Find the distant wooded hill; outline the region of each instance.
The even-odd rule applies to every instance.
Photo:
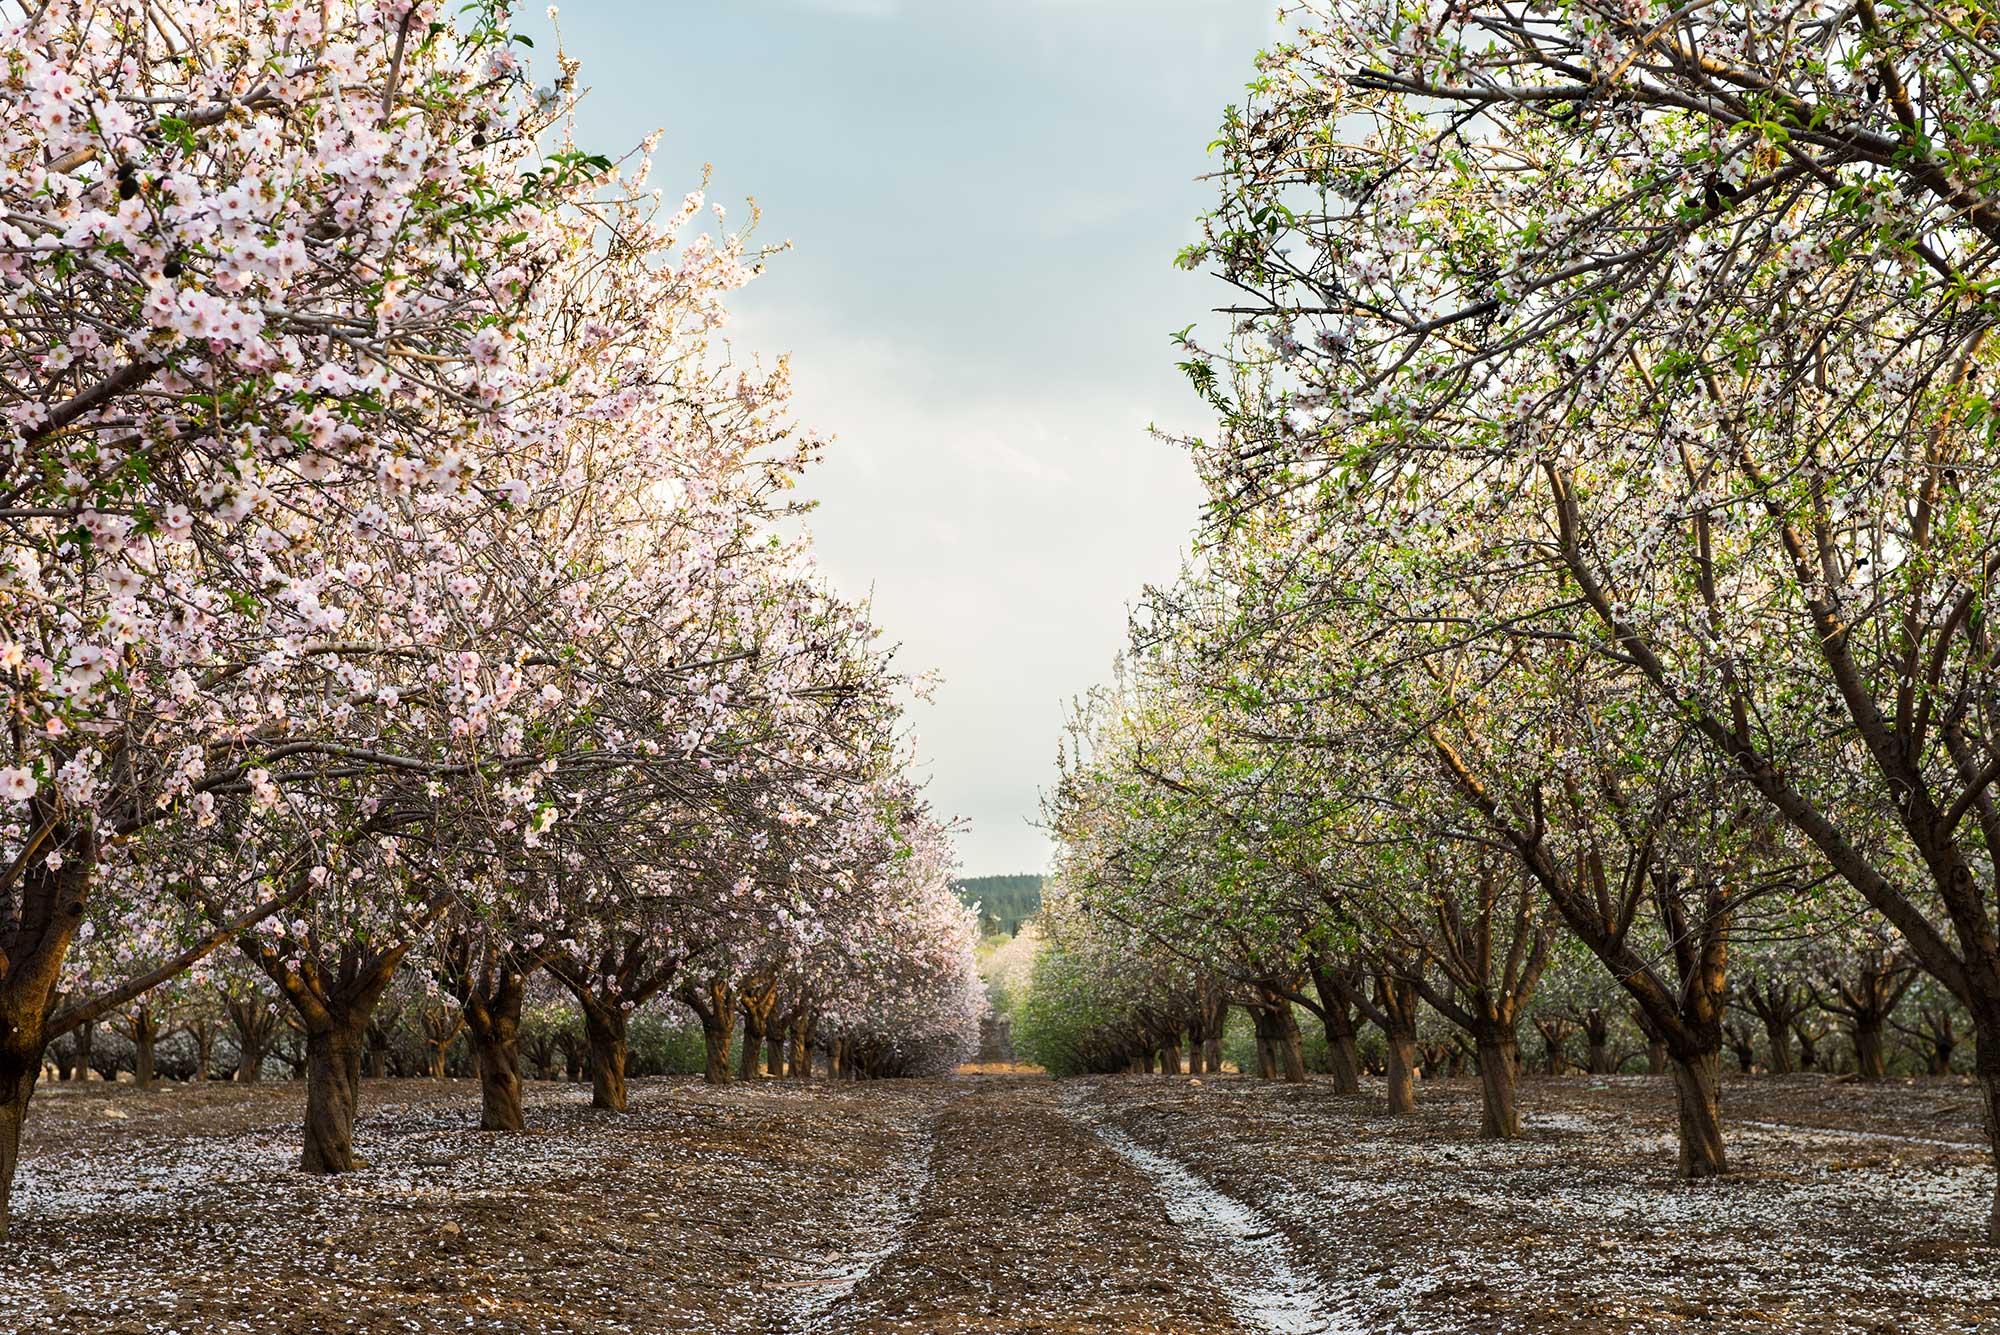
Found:
[[[956,890],[963,903],[981,905],[982,930],[988,933],[1001,931],[1012,935],[1018,933],[1021,924],[1037,912],[1041,904],[1044,877],[1037,875],[1002,875],[967,878],[956,881]]]

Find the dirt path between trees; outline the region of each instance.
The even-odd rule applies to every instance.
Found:
[[[1850,1084],[1810,1076],[1729,1078],[1723,1098],[1732,1174],[1697,1186],[1675,1179],[1671,1083],[1644,1077],[1532,1077],[1523,1082],[1524,1139],[1479,1142],[1476,1081],[1424,1082],[1416,1115],[1389,1117],[1377,1081],[1359,1099],[1338,1097],[1324,1080],[1294,1087],[1244,1078],[1129,1077],[1068,1082],[999,1075],[848,1084],[765,1081],[716,1089],[688,1079],[635,1081],[630,1115],[592,1113],[580,1086],[531,1083],[526,1136],[479,1134],[472,1081],[367,1081],[356,1144],[368,1167],[335,1180],[297,1173],[301,1086],[52,1086],[36,1097],[10,1241],[0,1248],[0,1335],[1031,1335],[1512,1335],[1676,1335],[1695,1328],[1753,1335],[1969,1335],[2000,1330],[2000,1268],[1978,1240],[1994,1185],[1975,1089],[1962,1079]]]
[[[956,1082],[962,1090],[938,1114],[928,1183],[897,1244],[850,1293],[809,1327],[829,1335],[858,1335],[862,1332],[984,1332],[1037,1335],[1087,1331],[1139,1335],[1255,1335],[1260,1328],[1237,1323],[1204,1257],[1204,1240],[1172,1217],[1146,1174],[1069,1111],[1059,1086],[1043,1077],[971,1077]]]

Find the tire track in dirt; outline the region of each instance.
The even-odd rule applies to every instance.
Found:
[[[1205,1243],[1204,1255],[1235,1310],[1252,1328],[1273,1335],[1366,1335],[1363,1327],[1344,1314],[1329,1309],[1317,1285],[1295,1261],[1279,1229],[1250,1206],[1232,1198],[1169,1157],[1142,1146],[1123,1131],[1078,1113],[1074,1114],[1092,1128],[1101,1141],[1145,1174],[1165,1202],[1172,1220]]]
[[[1144,1173],[1069,1114],[1055,1083],[1044,1078],[964,1077],[964,1091],[944,1106],[934,1123],[930,1179],[898,1246],[875,1262],[846,1295],[795,1329],[826,1335],[893,1330],[901,1333],[1121,1333],[1155,1335],[1255,1335],[1260,1327],[1242,1322],[1219,1291],[1199,1239],[1173,1220]]]
[[[848,1209],[863,1236],[873,1240],[849,1252],[822,1257],[820,1272],[806,1279],[781,1282],[773,1287],[789,1291],[772,1331],[809,1333],[828,1329],[827,1315],[840,1305],[890,1257],[900,1249],[916,1217],[917,1207],[930,1183],[937,1146],[935,1130],[942,1110],[932,1115],[913,1145],[884,1166],[879,1175],[861,1183]]]

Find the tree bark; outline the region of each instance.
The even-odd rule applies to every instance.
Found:
[[[792,1022],[789,1032],[788,1073],[791,1079],[808,1080],[812,1075],[813,1052],[809,1036],[810,1018],[802,1012]]]
[[[1882,1023],[1878,1020],[1856,1022],[1853,1034],[1857,1075],[1864,1080],[1880,1080],[1887,1077]]]
[[[726,1005],[716,1008],[715,1013],[702,1015],[703,1032],[706,1052],[705,1081],[712,1085],[725,1085],[731,1083],[730,1053],[734,1024],[734,1008]]]
[[[190,1082],[197,1085],[208,1083],[210,1077],[213,1052],[214,1029],[207,1021],[201,1021],[190,1027],[189,1031],[194,1040],[196,1049],[195,1066]]]
[[[1765,1025],[1769,1055],[1769,1070],[1774,1074],[1793,1074],[1797,1069],[1792,1053],[1789,1039],[1791,1026],[1781,1021],[1776,1023],[1766,1020]]]
[[[354,1121],[357,1113],[365,1019],[358,1024],[349,1019],[310,1028],[306,1037],[306,1068],[307,1098],[304,1147],[300,1169],[310,1174],[336,1174],[352,1171],[355,1166],[352,1143]]]
[[[766,1019],[754,1009],[745,1005],[744,1028],[738,1074],[742,1081],[753,1082],[758,1078],[767,1035],[765,1031]]]
[[[1387,1058],[1387,1088],[1390,1113],[1398,1115],[1413,1114],[1416,1110],[1414,1082],[1417,1063],[1415,1034],[1398,1030],[1386,1036]]]
[[[1279,999],[1272,1012],[1272,1029],[1275,1054],[1281,1067],[1283,1078],[1287,1083],[1304,1083],[1306,1079],[1303,1057],[1301,1037],[1294,1012],[1290,1002]]]
[[[137,1088],[150,1089],[156,1080],[156,1058],[157,1028],[148,1017],[143,1021],[135,1025],[134,1050],[134,1083]]]
[[[497,971],[490,992],[474,984],[464,999],[464,1013],[475,1052],[481,1083],[482,1102],[480,1131],[525,1132],[518,1035],[526,982],[525,977],[506,960]]]
[[[1695,1179],[1716,1176],[1728,1171],[1721,1131],[1719,1106],[1721,1055],[1719,1046],[1690,1054],[1673,1053],[1673,1070],[1679,1105],[1679,1167],[1682,1178]]]
[[[773,1077],[783,1077],[785,1073],[784,1040],[782,1030],[766,1034],[766,1074]]]
[[[626,1059],[627,1055],[627,1020],[623,1009],[592,1004],[583,1007],[591,1071],[593,1108],[621,1113],[627,1111]]]
[[[42,1028],[39,1021],[32,1025],[10,1024],[7,1017],[0,1015],[0,1242],[6,1241],[12,1185],[18,1165],[20,1141],[24,1123],[41,1068]]]
[[[1414,987],[1405,979],[1379,971],[1376,976],[1377,1007],[1381,1013],[1387,1052],[1387,1077],[1389,1107],[1391,1114],[1406,1115],[1416,1112],[1415,1094],[1417,997]]]
[[[1342,1010],[1338,1018],[1332,1010],[1322,1019],[1327,1044],[1329,1072],[1336,1094],[1349,1097],[1358,1096],[1360,1091],[1358,1058],[1355,1027],[1351,1017]]]
[[[1478,1062],[1482,1093],[1482,1117],[1480,1133],[1483,1138],[1514,1139],[1521,1135],[1521,1124],[1516,1102],[1519,1062],[1518,1040],[1512,1031],[1483,1033],[1477,1036]]]

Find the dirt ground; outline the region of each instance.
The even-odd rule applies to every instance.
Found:
[[[1724,1093],[1732,1175],[1697,1187],[1675,1181],[1668,1083],[1641,1077],[1529,1079],[1521,1094],[1528,1136],[1514,1145],[1477,1141],[1477,1086],[1464,1080],[1424,1084],[1418,1116],[1391,1119],[1381,1099],[1338,1100],[1322,1082],[1296,1088],[1241,1078],[1134,1077],[1061,1083],[1013,1072],[850,1087],[775,1081],[717,1090],[685,1080],[635,1082],[630,1115],[594,1114],[577,1086],[531,1084],[528,1136],[476,1133],[477,1087],[465,1081],[370,1081],[357,1141],[368,1168],[337,1180],[296,1173],[299,1087],[48,1086],[37,1097],[15,1200],[14,1239],[0,1246],[0,1332],[126,1335],[377,1332],[1171,1332],[2000,1331],[2000,1255],[1975,1243],[1994,1186],[1971,1087],[1953,1082],[1841,1084],[1810,1076],[1733,1078]]]

